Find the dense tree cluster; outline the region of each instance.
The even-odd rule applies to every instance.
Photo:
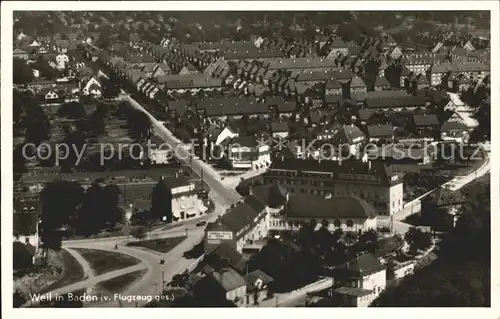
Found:
[[[119,187],[115,185],[108,185],[103,187],[96,183],[89,187],[86,192],[77,182],[61,181],[56,181],[47,184],[40,194],[40,199],[42,206],[40,231],[41,239],[45,248],[54,249],[59,249],[61,237],[65,232],[69,231],[76,234],[87,236],[95,234],[104,229],[110,228],[122,221],[122,212],[118,207],[120,194],[121,194]]]
[[[15,133],[24,130],[25,132],[25,142],[37,145],[50,138],[50,122],[44,110],[37,102],[33,94],[29,91],[20,92],[20,91],[14,89],[13,94],[13,111],[14,129]]]
[[[490,189],[489,184],[482,184],[478,182],[467,186],[462,191],[469,200],[464,206],[454,229],[441,245],[438,259],[430,265],[415,272],[415,274],[402,280],[399,285],[387,288],[373,304],[373,306],[425,307],[440,306],[479,307],[490,307],[490,233],[491,229],[490,202]]]
[[[13,82],[16,84],[26,84],[33,81],[34,77],[32,68],[27,64],[25,60],[18,58],[14,58],[13,61]]]
[[[249,261],[249,270],[260,269],[274,278],[272,286],[273,292],[280,292],[293,290],[302,287],[315,280],[318,276],[326,274],[326,267],[335,266],[345,262],[359,252],[368,252],[377,254],[379,250],[379,239],[376,231],[372,230],[362,233],[343,232],[339,229],[332,234],[326,227],[328,221],[322,221],[318,229],[316,220],[312,220],[302,225],[298,234],[285,234],[282,241],[271,239],[263,249]]]

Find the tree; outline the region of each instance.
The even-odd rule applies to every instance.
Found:
[[[49,62],[44,59],[43,56],[39,56],[38,60],[30,65],[32,68],[37,70],[40,72],[40,76],[48,79],[52,79],[56,77],[57,70],[53,68],[49,65]]]
[[[16,290],[13,294],[13,308],[19,308],[26,303],[27,300],[26,299],[20,291],[16,289]]]
[[[34,99],[34,97],[28,95],[24,95],[21,102],[24,107],[25,115],[22,121],[23,125],[26,129],[26,136],[25,143],[32,143],[38,146],[42,142],[48,139],[50,135],[50,125],[49,120],[44,110]]]
[[[87,116],[85,108],[83,104],[82,103],[73,101],[73,102],[66,103],[59,107],[58,112],[57,111],[58,116],[65,117],[72,119],[81,119],[86,117]]]
[[[151,126],[151,122],[148,116],[143,112],[139,110],[134,110],[129,113],[127,119],[127,125],[128,123],[130,137],[134,140],[141,141],[145,141],[150,134]]]
[[[41,240],[45,247],[56,249],[60,246],[60,235],[57,234],[58,229],[65,225],[71,225],[75,219],[77,209],[82,202],[84,197],[84,191],[78,182],[60,181],[56,181],[47,184],[40,194],[40,198],[42,209],[40,230],[41,228]]]
[[[103,188],[99,184],[94,182],[92,186],[87,189],[82,206],[79,212],[77,228],[78,232],[86,236],[89,236],[97,233],[104,227],[105,221],[105,214],[107,213],[104,209],[104,204],[105,198]]]
[[[131,235],[135,238],[142,241],[142,240],[146,238],[147,234],[147,228],[144,226],[140,226],[133,228],[131,231]]]
[[[63,159],[60,164],[62,171],[67,172],[71,172],[73,169],[81,164],[80,160],[81,160],[86,149],[85,147],[86,143],[86,139],[84,133],[78,130],[74,131],[68,132],[66,137],[64,140],[64,144],[68,146],[68,154],[67,158]]]
[[[378,247],[378,232],[373,229],[371,229],[361,234],[359,238],[359,242],[358,242],[360,250],[367,251],[374,253],[375,251]]]
[[[166,186],[162,177],[153,189],[151,201],[152,201],[151,209],[152,217],[154,218],[161,219],[165,218],[166,222],[170,223],[173,217],[172,210],[172,200],[171,196],[170,191]]]
[[[426,232],[414,227],[410,227],[410,228],[404,236],[405,241],[410,245],[410,249],[414,251],[423,250],[427,249],[428,248],[432,245],[432,238],[430,233]]]
[[[89,126],[89,128],[94,134],[99,135],[104,134],[105,132],[106,124],[105,126],[104,115],[102,112],[97,109],[92,113],[88,122]]]
[[[471,307],[489,307],[491,298],[490,279],[491,274],[490,265],[491,254],[490,239],[491,230],[490,194],[489,184],[484,185],[484,181],[467,185],[462,191],[469,200],[470,205],[465,205],[462,214],[450,236],[446,237],[440,244],[439,258],[430,265],[416,271],[414,275],[406,277],[396,286],[388,287],[371,306],[388,307],[392,306],[427,307],[437,306],[444,307],[448,306]]]
[[[25,60],[17,58],[13,58],[13,82],[16,84],[26,84],[33,81],[34,78],[32,68],[28,65],[27,65]]]
[[[106,98],[114,98],[118,97],[121,91],[121,88],[119,82],[113,77],[109,78],[102,81],[103,92],[103,96]]]
[[[23,154],[23,145],[21,144],[15,147],[13,151],[13,170],[14,178],[15,180],[19,180],[22,174],[26,172],[27,172],[26,162],[26,158]]]
[[[106,216],[105,221],[110,223],[115,224],[123,220],[123,216],[122,211],[118,208],[120,197],[122,194],[120,188],[116,185],[112,184],[106,186],[103,190],[104,201],[103,203],[105,215]]]

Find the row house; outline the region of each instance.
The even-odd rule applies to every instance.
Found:
[[[375,80],[374,86],[374,90],[377,91],[382,91],[389,90],[391,87],[391,85],[389,81],[383,76],[378,76]]]
[[[200,52],[206,52],[213,53],[222,51],[235,50],[251,50],[257,47],[254,42],[250,41],[222,41],[218,42],[196,42],[192,44],[196,46]]]
[[[210,78],[212,77],[207,78],[199,74],[193,75],[179,75],[161,76],[156,79],[158,84],[160,85],[167,94],[173,92],[182,93],[187,92],[196,93],[202,90],[206,91],[221,90],[223,86],[221,79]]]
[[[247,116],[250,118],[255,118],[260,117],[265,119],[270,117],[270,108],[267,104],[263,103],[256,103],[246,100],[244,100],[236,104],[221,104],[199,105],[196,106],[198,113],[204,116],[209,119],[217,119],[221,121],[226,121],[229,117],[235,119],[240,119],[245,116]]]
[[[442,79],[442,83],[445,84],[446,89],[450,90],[451,91],[459,92],[467,90],[472,84],[470,77],[464,74],[459,74],[455,72],[451,71],[450,71],[445,75],[444,75]]]
[[[411,128],[416,135],[421,139],[432,140],[436,139],[439,128],[439,121],[436,114],[416,114],[412,116],[412,120],[413,128]]]
[[[391,111],[397,112],[406,111],[413,111],[419,108],[424,108],[427,104],[426,98],[422,96],[414,96],[402,95],[391,98],[392,97],[380,97],[366,98],[366,99],[362,108],[367,109],[377,109],[384,112]]]
[[[405,67],[412,72],[418,74],[426,74],[429,69],[435,64],[445,60],[445,55],[441,55],[433,53],[415,53],[413,54],[404,56],[403,58]]]
[[[271,61],[282,58],[281,59],[285,58],[285,54],[279,50],[274,50],[270,51],[266,50],[251,50],[239,51],[233,50],[235,51],[227,51],[218,54],[222,57],[227,61],[232,61],[236,62],[242,60],[252,61],[253,60],[267,61]]]
[[[139,81],[137,83],[137,91],[142,93],[151,99],[155,99],[156,94],[161,90],[158,86],[158,84],[150,80],[149,80],[145,77],[141,77]]]
[[[480,63],[472,62],[466,62],[464,63],[455,63],[437,64],[432,67],[430,71],[431,85],[437,85],[441,84],[444,77],[448,72],[454,72],[462,74],[468,77],[470,81],[475,82],[480,81],[489,73],[490,69],[488,65]]]
[[[286,59],[281,59],[269,62],[268,69],[271,70],[303,70],[308,69],[312,70],[317,69],[327,69],[325,70],[333,69],[337,69],[336,64],[332,59],[318,58],[290,58]]]

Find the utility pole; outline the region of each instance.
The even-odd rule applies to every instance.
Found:
[[[277,294],[276,296],[276,303],[275,307],[279,307],[278,296]]]
[[[160,294],[162,294],[164,289],[165,284],[164,275],[164,270],[162,270],[161,283],[161,289]]]

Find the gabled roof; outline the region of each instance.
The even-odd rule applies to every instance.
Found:
[[[353,78],[350,85],[351,88],[359,88],[366,87],[366,85],[361,78],[360,78],[356,76],[356,77]]]
[[[366,139],[363,133],[357,126],[353,125],[345,125],[337,131],[334,135],[333,140],[338,143],[342,143],[353,144],[356,139],[358,143],[359,141],[360,140]]]
[[[334,79],[327,80],[325,88],[328,89],[342,89],[342,85],[338,80]]]
[[[258,280],[261,280],[263,285],[268,285],[275,280],[261,270],[259,269],[245,275],[244,278],[247,283],[247,290],[251,289],[249,290],[257,288],[254,286]]]
[[[393,136],[393,134],[394,134],[392,125],[388,124],[384,125],[373,125],[367,126],[368,135],[372,138],[377,137],[384,137]]]
[[[451,122],[446,122],[442,125],[440,130],[443,132],[452,131],[467,131],[468,129],[466,125],[460,122],[454,121],[449,121]]]
[[[271,125],[271,132],[275,133],[280,132],[288,132],[289,130],[288,123],[286,122],[272,122]]]
[[[384,77],[380,77],[380,76],[375,79],[375,83],[374,86],[390,86],[390,82]]]
[[[435,126],[439,125],[438,117],[434,114],[418,114],[412,116],[414,122],[417,127],[422,126]]]
[[[231,268],[226,268],[219,270],[215,271],[206,277],[208,279],[203,279],[199,282],[203,282],[205,280],[214,280],[225,292],[229,292],[246,285],[247,284],[244,278]]]
[[[373,254],[369,253],[364,254],[360,255],[344,264],[344,267],[351,271],[355,272],[363,276],[373,274],[386,269],[386,268]]]
[[[282,206],[286,203],[287,195],[285,190],[281,186],[274,184],[268,185],[263,185],[252,187],[251,194],[255,196],[261,202],[268,207],[273,208],[277,208]]]

